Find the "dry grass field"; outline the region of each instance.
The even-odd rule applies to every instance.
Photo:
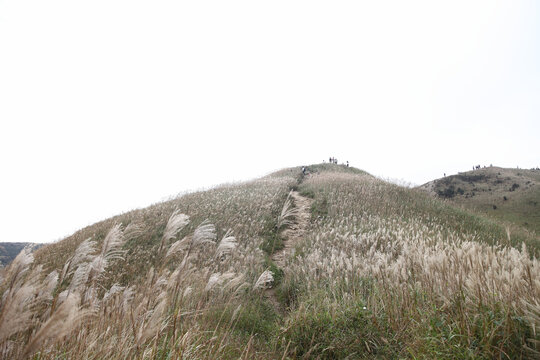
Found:
[[[534,232],[516,231],[490,217],[452,205],[416,189],[405,188],[379,180],[360,170],[337,165],[321,164],[308,167],[308,175],[303,176],[299,168],[286,169],[254,181],[220,186],[207,191],[190,194],[140,210],[129,212],[80,230],[72,236],[31,253],[24,250],[9,267],[1,270],[0,357],[7,359],[283,359],[321,358],[506,359],[539,358],[540,286],[539,242]],[[311,205],[308,225],[303,215],[301,237],[295,237],[294,252],[287,236],[298,226],[299,216],[291,189]],[[288,248],[277,264],[272,260],[284,247]]]

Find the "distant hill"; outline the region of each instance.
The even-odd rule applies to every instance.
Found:
[[[25,242],[4,242],[0,244],[0,265],[5,266],[9,264],[20,252],[24,247],[32,245],[36,248],[34,250],[42,246],[41,244],[37,244]]]
[[[512,169],[496,167],[490,167],[449,176],[429,182],[418,187],[436,197],[450,200],[451,202],[482,213],[496,219],[513,223],[540,234],[540,170]]]

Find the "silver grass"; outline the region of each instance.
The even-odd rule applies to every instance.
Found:
[[[30,282],[23,284],[23,276],[28,270],[30,265],[34,259],[30,248],[26,247],[17,256],[5,271],[5,279],[7,287],[3,294],[0,304],[0,344],[12,335],[29,327],[32,323],[33,312],[30,310],[37,301],[35,294],[37,291],[35,284],[37,283],[38,273],[30,277]],[[37,271],[41,272],[41,267],[37,267]]]
[[[31,247],[25,247],[15,258],[5,271],[4,278],[8,288],[13,288],[14,286],[22,281],[22,278],[29,268],[30,264],[33,262],[34,258],[31,252]]]
[[[44,281],[44,285],[43,289],[42,289],[44,293],[51,297],[50,299],[52,299],[52,292],[53,292],[57,285],[59,276],[57,271],[53,270],[52,272],[48,274]]]
[[[293,205],[291,198],[292,190],[288,195],[280,214],[278,217],[277,226],[278,230],[285,226],[289,226],[293,224],[294,220],[298,213],[298,209],[294,208]]]
[[[160,332],[166,327],[166,321],[162,320],[162,316],[166,309],[168,300],[167,297],[163,297],[153,310],[148,311],[146,316],[149,320],[142,322],[137,333],[136,342],[138,346],[145,342],[150,338],[157,335]]]
[[[168,276],[169,278],[169,274],[166,270],[156,281],[153,287],[154,287],[154,290],[158,290],[163,288],[167,286],[169,282]]]
[[[219,243],[215,253],[215,256],[220,259],[230,254],[236,247],[238,243],[235,237],[231,235],[232,231],[228,230],[222,239]]]
[[[215,273],[211,275],[209,279],[205,288],[205,291],[209,291],[215,288],[223,285],[234,279],[236,274],[233,272],[228,272],[224,273]]]
[[[80,296],[76,293],[71,293],[66,299],[43,325],[39,329],[30,340],[23,353],[23,358],[33,354],[41,348],[46,341],[55,342],[60,340],[77,326],[83,318],[89,314],[89,312],[81,310],[78,305],[80,301]]]
[[[91,308],[99,309],[98,298],[98,296],[96,287],[92,284],[92,285],[88,286],[82,297],[83,301],[82,303]]]
[[[122,229],[120,224],[115,224],[108,233],[105,238],[102,245],[102,249],[100,254],[103,259],[106,260],[122,259],[123,257],[124,251],[120,250],[124,243],[125,239]]]
[[[123,233],[126,240],[134,239],[142,235],[143,231],[143,225],[139,223],[135,223],[131,222],[124,230]]]
[[[184,290],[183,295],[184,298],[188,296],[193,292],[193,288],[190,286],[189,286]]]
[[[222,274],[217,273],[216,274],[212,274],[209,279],[205,288],[205,291],[208,291],[218,284],[219,284],[220,280],[220,275]]]
[[[145,288],[150,288],[153,284],[155,273],[156,273],[154,268],[155,267],[151,266],[147,274],[145,282]]]
[[[77,248],[73,256],[68,260],[64,266],[63,270],[60,277],[60,282],[71,275],[80,264],[91,260],[93,257],[92,253],[94,253],[96,249],[96,243],[89,238],[83,241]]]
[[[188,261],[190,258],[191,252],[195,246],[199,246],[205,244],[215,244],[216,234],[214,225],[207,221],[203,221],[196,229],[194,233],[191,237],[187,237],[178,242],[173,245],[172,249],[169,250],[166,257],[167,258],[182,250],[187,250],[180,264],[175,271],[177,273],[176,280],[178,280],[180,274],[185,267],[189,264]]]
[[[0,315],[0,343],[2,343],[11,336],[21,331],[25,330],[33,324],[33,314],[32,307],[36,304],[35,297],[36,288],[25,284],[24,285],[7,290],[2,301],[2,309]]]
[[[83,263],[78,266],[74,273],[70,284],[68,288],[69,292],[73,292],[78,290],[85,286],[88,281],[91,269],[91,265],[87,263]]]
[[[61,304],[66,300],[68,296],[71,292],[68,290],[64,290],[57,295],[56,300],[57,304]]]
[[[215,243],[216,235],[215,226],[206,220],[198,226],[194,232],[193,236],[192,241],[193,246],[196,246],[208,243]]]
[[[273,273],[269,270],[265,270],[260,276],[256,282],[253,287],[254,290],[265,289],[271,288],[274,281]]]
[[[237,317],[242,307],[242,304],[239,304],[237,308],[234,311],[231,318],[231,322],[234,321]]]
[[[135,291],[133,286],[130,287],[126,288],[125,288],[122,294],[122,301],[123,311],[127,311],[135,296]]]
[[[175,210],[170,217],[167,224],[160,244],[159,253],[163,251],[166,243],[170,240],[176,237],[176,236],[189,222],[189,216],[182,214],[179,210]]]
[[[104,302],[108,300],[108,299],[121,292],[124,290],[124,287],[119,285],[120,284],[114,283],[109,290],[104,294],[103,299]]]
[[[58,281],[58,273],[55,269],[50,273],[42,280],[41,274],[42,272],[42,265],[38,265],[33,269],[31,274],[27,278],[25,285],[32,286],[36,289],[35,298],[36,303],[45,303],[51,301],[53,298],[52,294],[57,285]]]
[[[168,259],[178,253],[184,251],[188,249],[192,239],[192,237],[187,236],[182,239],[177,241],[173,243],[169,249],[166,254],[165,259]]]
[[[167,287],[170,289],[176,288],[178,286],[182,279],[180,276],[182,273],[184,279],[189,278],[193,271],[193,269],[188,269],[187,271],[183,271],[183,266],[181,267],[179,266],[170,274]]]
[[[245,276],[244,274],[240,274],[235,277],[229,280],[227,284],[225,285],[224,290],[229,290],[233,292],[235,294],[239,294],[242,289],[249,288],[249,284],[245,282]]]
[[[179,210],[175,210],[169,219],[163,235],[164,241],[168,241],[176,237],[177,233],[185,227],[189,222],[189,216],[182,214]]]
[[[88,269],[93,277],[103,273],[107,267],[108,266],[108,262],[106,258],[104,258],[101,254],[97,256],[89,263]]]
[[[122,259],[125,252],[121,248],[126,240],[120,224],[116,224],[110,229],[103,242],[101,252],[91,260],[88,268],[89,274],[88,278],[91,278],[95,282],[104,272],[109,265],[111,261]]]
[[[194,247],[209,243],[215,244],[216,234],[214,225],[205,220],[195,229],[194,234],[174,243],[169,250],[165,258],[166,259],[181,251],[187,250],[181,263],[176,270],[177,270],[178,276],[182,270],[186,265],[191,254],[191,251]]]

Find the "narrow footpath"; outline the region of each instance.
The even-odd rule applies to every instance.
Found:
[[[285,271],[285,259],[294,254],[295,247],[298,242],[302,240],[305,233],[306,232],[310,222],[312,199],[300,195],[297,191],[292,191],[291,195],[297,214],[292,225],[281,232],[281,236],[283,239],[284,248],[278,251],[274,252],[271,258],[276,265]]]
[[[297,191],[292,191],[291,195],[296,212],[293,224],[287,228],[283,230],[280,234],[283,240],[284,247],[280,250],[274,252],[271,257],[272,261],[281,269],[287,274],[287,265],[286,260],[290,257],[294,255],[295,247],[303,238],[310,224],[311,210],[312,199],[300,195]],[[283,314],[284,310],[277,298],[274,287],[266,290],[265,295],[273,305],[277,312]]]

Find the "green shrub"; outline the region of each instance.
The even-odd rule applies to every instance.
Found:
[[[454,197],[456,193],[453,185],[441,190],[438,190],[437,192],[440,197],[449,198],[450,198]]]
[[[425,332],[421,334],[422,344],[416,348],[410,347],[409,351],[414,357],[427,358],[468,359],[488,359],[492,358],[503,359],[514,359],[535,358],[533,354],[525,350],[526,339],[534,337],[526,321],[522,318],[504,311],[501,307],[491,308],[480,306],[472,322],[468,322],[467,326],[460,325],[460,315],[450,312],[436,311],[430,315]],[[453,310],[459,313],[457,309]]]
[[[278,251],[284,248],[284,245],[283,240],[278,234],[274,233],[268,233],[270,234],[265,234],[263,238],[263,241],[260,247],[266,254],[270,255],[277,251]]]
[[[317,305],[310,302],[311,306],[297,311],[287,325],[288,330],[285,335],[286,340],[291,342],[290,346],[296,357],[308,356],[312,358],[329,359],[358,358],[364,357],[375,358],[379,357],[386,358],[392,358],[396,356],[397,344],[392,344],[388,337],[384,334],[387,330],[385,318],[374,319],[373,315],[359,302],[351,304],[329,304],[322,301]]]
[[[280,285],[276,289],[276,295],[279,301],[286,309],[290,309],[294,307],[297,303],[298,297],[300,292],[300,288],[298,283],[291,279],[286,279],[284,282],[282,279]]]
[[[281,282],[284,276],[284,274],[283,270],[278,267],[277,266],[268,256],[265,260],[266,269],[267,268],[272,272],[274,280],[273,285],[274,287],[278,286]]]
[[[277,315],[273,307],[263,298],[259,296],[252,296],[243,306],[239,313],[235,323],[234,330],[247,335],[256,334],[263,338],[270,338],[274,332],[277,326]]]

